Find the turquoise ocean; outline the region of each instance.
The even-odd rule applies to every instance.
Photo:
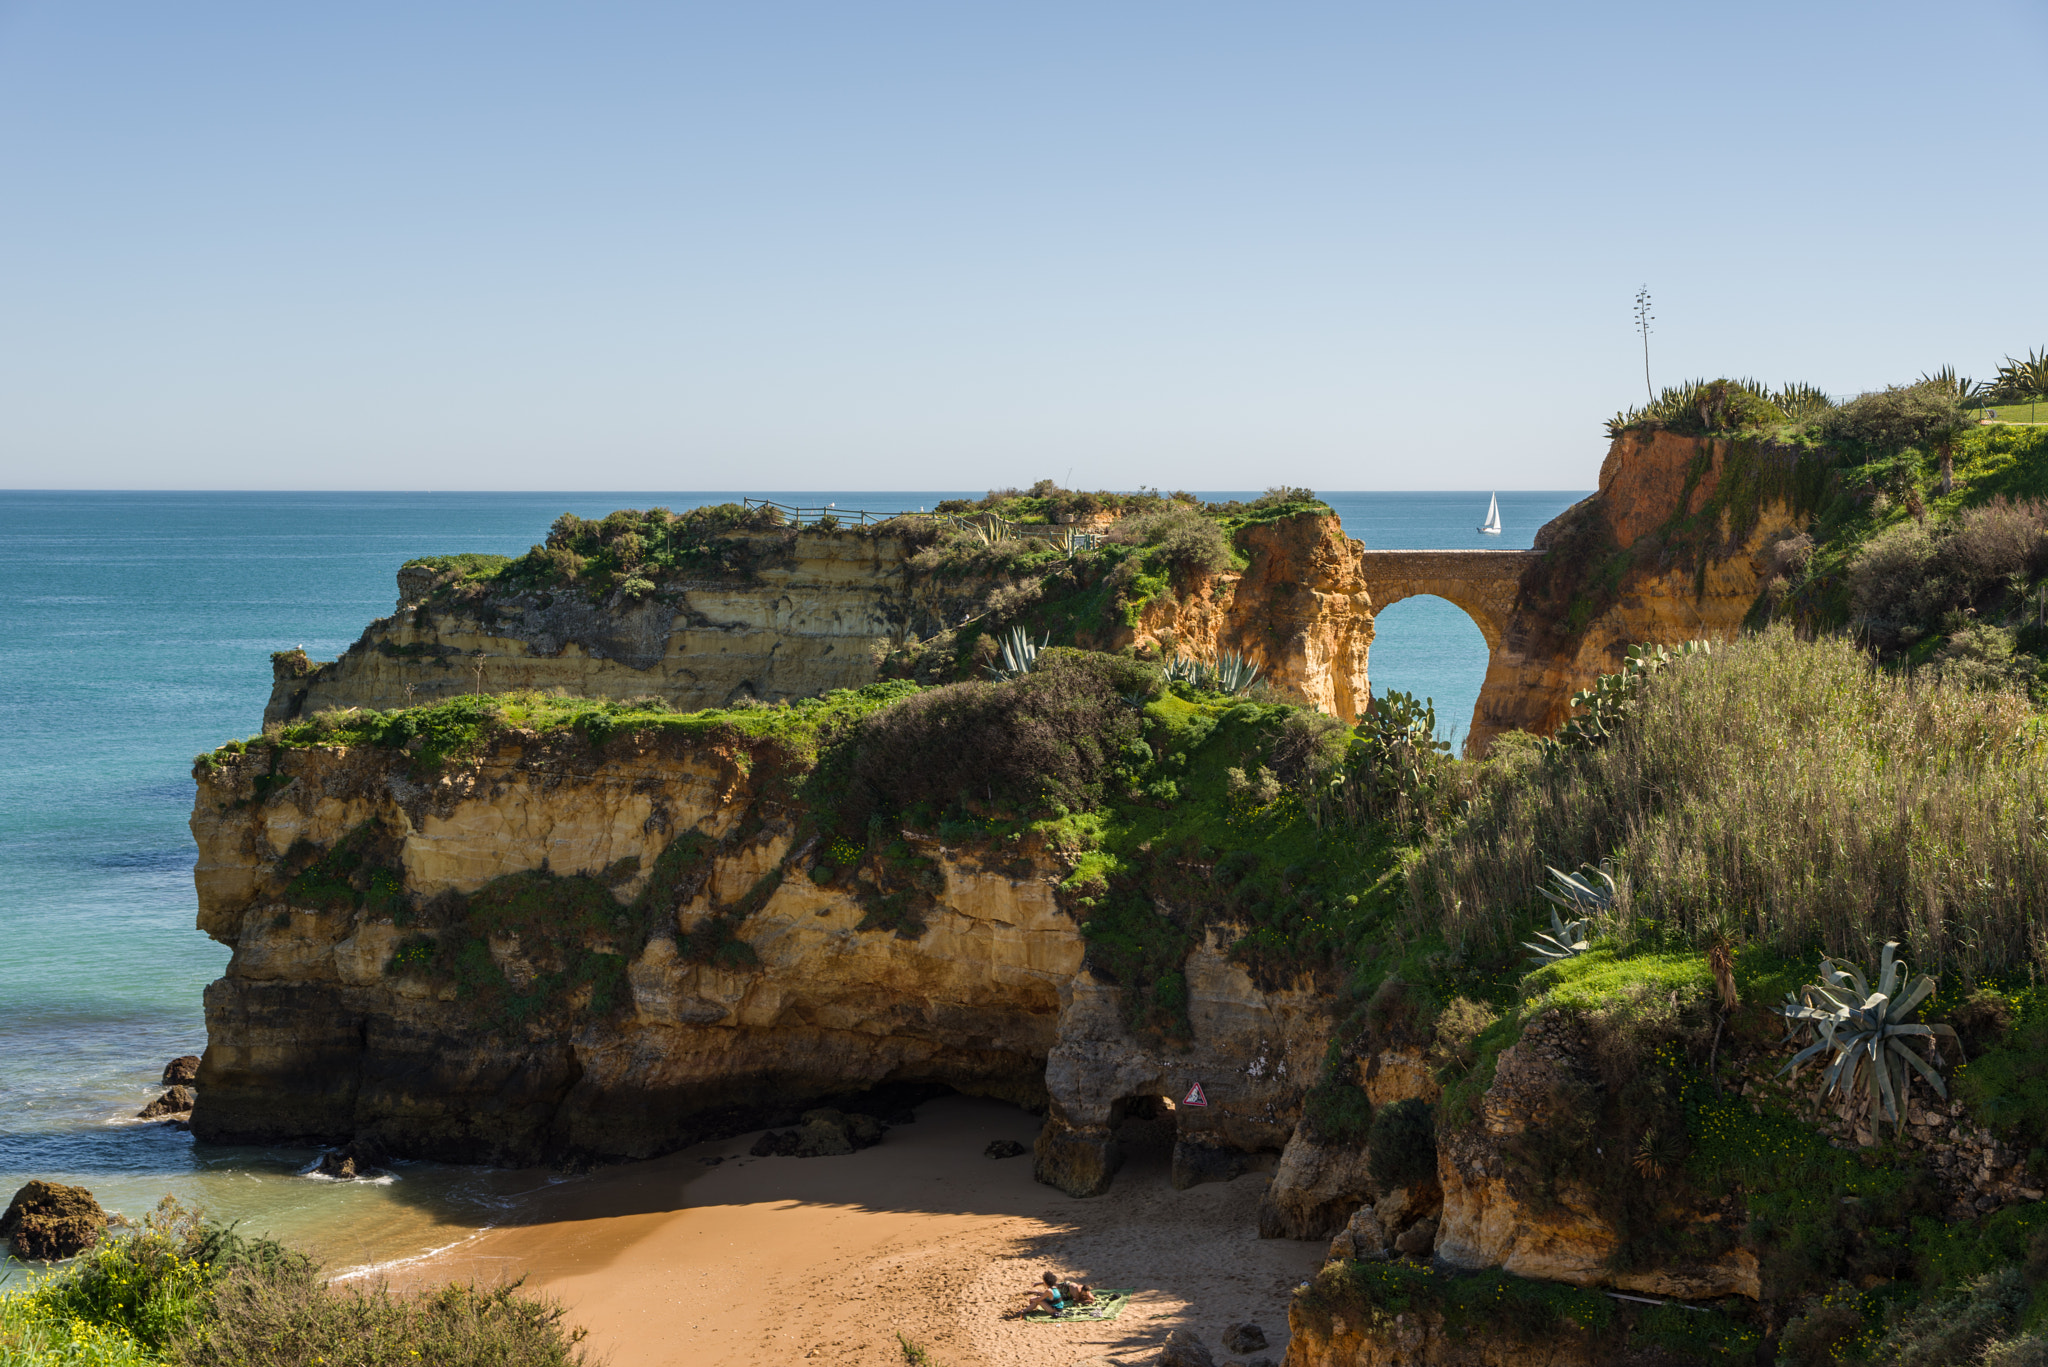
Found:
[[[31,1177],[89,1186],[107,1206],[135,1217],[166,1195],[310,1248],[334,1271],[380,1265],[469,1237],[558,1175],[405,1162],[379,1183],[337,1183],[303,1175],[313,1150],[200,1146],[188,1134],[128,1118],[154,1096],[164,1061],[203,1048],[202,989],[223,971],[228,952],[194,930],[191,757],[260,728],[273,650],[302,645],[314,658],[333,658],[395,602],[395,568],[413,555],[462,551],[522,553],[562,511],[597,517],[617,507],[687,507],[736,499],[738,494],[65,493],[0,493],[0,1200]],[[1538,527],[1583,495],[1575,492],[1501,492],[1502,535],[1479,535],[1484,493],[1325,493],[1350,534],[1374,548],[1526,548]],[[1485,645],[1467,616],[1438,598],[1399,602],[1381,615],[1370,661],[1373,684],[1434,697],[1445,738],[1462,740],[1485,668]],[[961,491],[864,492],[777,493],[778,501],[891,511],[927,507]]]

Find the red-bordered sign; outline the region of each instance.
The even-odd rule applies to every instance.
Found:
[[[1209,1105],[1200,1082],[1196,1082],[1190,1088],[1182,1103],[1184,1106],[1205,1107]]]

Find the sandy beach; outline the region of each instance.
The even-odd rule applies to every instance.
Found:
[[[1219,1339],[1225,1323],[1251,1319],[1266,1329],[1275,1361],[1284,1354],[1287,1294],[1320,1264],[1322,1246],[1257,1239],[1254,1214],[1266,1173],[1177,1192],[1169,1186],[1167,1137],[1159,1131],[1131,1134],[1133,1151],[1110,1194],[1079,1201],[1032,1181],[1029,1155],[996,1160],[982,1154],[992,1139],[1031,1143],[1039,1121],[1014,1106],[947,1096],[920,1106],[916,1123],[894,1127],[877,1147],[844,1157],[749,1158],[750,1134],[650,1161],[610,1168],[545,1193],[516,1218],[442,1253],[389,1270],[395,1286],[516,1278],[561,1298],[612,1367],[775,1367],[809,1361],[864,1367],[902,1367],[901,1336],[947,1367],[1064,1367],[1095,1356],[1135,1365],[1175,1327],[1192,1327],[1225,1362]],[[1034,1323],[1006,1315],[1047,1268],[1102,1286],[1140,1292],[1113,1323]]]

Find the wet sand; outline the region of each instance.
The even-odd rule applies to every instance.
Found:
[[[1143,1136],[1107,1196],[1078,1201],[1032,1181],[1029,1155],[993,1161],[982,1154],[991,1139],[1031,1142],[1039,1121],[1012,1106],[948,1096],[919,1107],[917,1123],[892,1128],[879,1147],[837,1158],[750,1158],[751,1134],[655,1160],[611,1168],[543,1194],[518,1219],[437,1255],[387,1270],[394,1286],[519,1278],[562,1299],[611,1367],[780,1367],[805,1361],[860,1367],[902,1367],[900,1335],[944,1367],[1066,1367],[1094,1356],[1136,1364],[1178,1326],[1195,1329],[1224,1363],[1219,1333],[1232,1320],[1253,1320],[1265,1328],[1276,1362],[1284,1355],[1287,1295],[1321,1263],[1322,1244],[1257,1239],[1255,1210],[1267,1173],[1176,1192],[1169,1186],[1165,1135]],[[1115,1322],[1038,1324],[1005,1315],[1048,1267],[1099,1286],[1141,1291]]]

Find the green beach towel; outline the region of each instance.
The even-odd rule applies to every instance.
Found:
[[[1116,1319],[1134,1294],[1134,1289],[1100,1290],[1094,1292],[1094,1303],[1085,1306],[1077,1305],[1058,1312],[1041,1310],[1028,1313],[1023,1317],[1030,1322],[1051,1323],[1082,1321],[1106,1321]]]

